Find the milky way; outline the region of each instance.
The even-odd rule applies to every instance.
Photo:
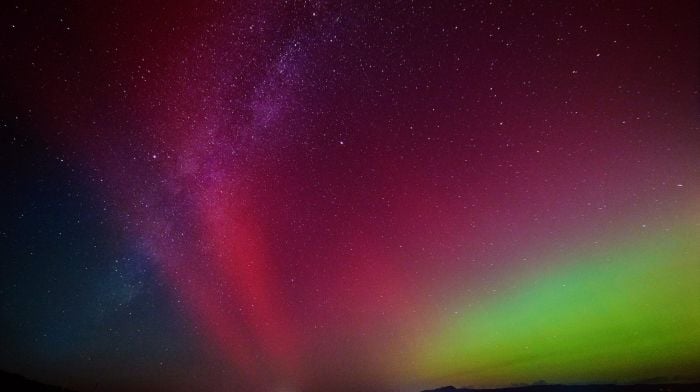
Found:
[[[697,3],[636,2],[623,5],[429,2],[364,3],[282,2],[47,4],[4,4],[2,14],[2,82],[3,172],[11,189],[3,197],[2,339],[9,349],[0,356],[2,368],[64,385],[105,390],[219,390],[272,391],[415,390],[447,384],[489,386],[534,382],[624,382],[656,377],[696,378],[700,367],[700,53]]]

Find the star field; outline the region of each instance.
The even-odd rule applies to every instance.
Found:
[[[698,5],[691,2],[337,2],[304,1],[126,2],[91,4],[24,2],[3,4],[0,14],[0,126],[2,130],[2,225],[0,232],[0,368],[71,388],[108,390],[411,391],[448,384],[490,387],[542,380],[561,383],[628,382],[657,377],[697,381],[700,357],[700,65]]]

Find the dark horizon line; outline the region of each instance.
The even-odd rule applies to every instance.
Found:
[[[684,391],[700,391],[700,380],[677,380],[660,377],[646,380],[642,380],[626,383],[604,382],[573,383],[569,384],[563,383],[548,383],[545,381],[537,381],[531,384],[516,384],[500,387],[473,387],[467,386],[459,387],[455,387],[451,385],[444,386],[433,389],[425,389],[420,392],[456,392],[499,391],[503,392],[542,391],[564,391],[568,390],[585,391]]]
[[[649,391],[678,392],[689,392],[700,391],[700,380],[675,380],[664,377],[659,377],[621,384],[606,382],[596,382],[576,384],[550,384],[543,380],[528,384],[515,384],[503,387],[455,387],[451,385],[439,387],[434,389],[425,389],[420,392],[473,392],[486,391],[517,392],[530,391],[534,392],[545,391],[624,391],[640,391],[645,392]],[[52,392],[79,392],[62,386],[48,384],[28,378],[21,374],[0,370],[0,390],[27,391]]]

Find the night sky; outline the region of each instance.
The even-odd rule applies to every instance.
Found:
[[[659,377],[674,381],[698,380],[700,363],[700,5],[697,1],[559,2],[360,1],[102,2],[5,2],[0,10],[0,369],[38,380],[87,391],[413,391],[445,385],[500,386],[544,380],[558,383],[631,382]]]

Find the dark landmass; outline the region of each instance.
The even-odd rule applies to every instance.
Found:
[[[6,372],[0,370],[0,391],[15,392],[15,391],[42,392],[75,392],[75,391],[55,386],[48,385],[27,379],[20,375]]]
[[[646,384],[624,385],[606,384],[584,385],[533,385],[512,387],[488,389],[456,388],[452,386],[448,386],[432,390],[426,390],[422,392],[700,392],[700,383],[686,384],[666,384]]]
[[[421,392],[700,392],[700,383],[655,383],[628,385],[602,384],[584,385],[553,385],[536,383],[532,385],[517,386],[501,388],[484,389],[474,388],[457,388],[453,386],[447,386],[431,390],[425,390]],[[0,371],[0,391],[16,392],[77,392],[70,389],[45,384],[31,380],[17,374]]]

